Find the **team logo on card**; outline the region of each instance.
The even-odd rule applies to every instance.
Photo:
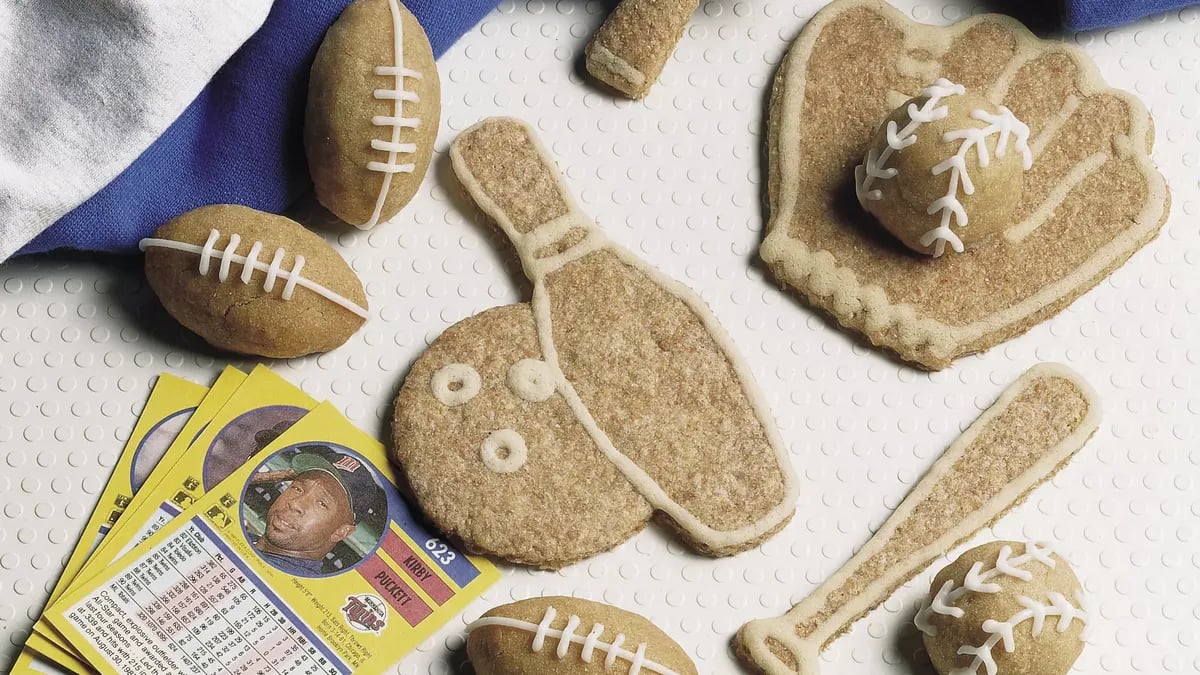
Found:
[[[349,625],[359,632],[379,634],[385,628],[387,619],[387,608],[382,598],[372,594],[361,594],[347,597],[346,603],[341,609]]]

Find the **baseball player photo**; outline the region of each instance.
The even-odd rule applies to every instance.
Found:
[[[309,444],[284,449],[272,455],[252,476],[243,501],[243,523],[248,540],[262,559],[275,568],[288,574],[311,577],[335,574],[352,567],[374,548],[382,536],[387,517],[386,497],[368,466],[358,458],[325,445]]]

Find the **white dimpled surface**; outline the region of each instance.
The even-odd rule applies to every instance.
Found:
[[[330,398],[356,424],[377,436],[387,434],[393,396],[413,358],[451,323],[487,308],[527,299],[529,290],[507,242],[475,217],[454,183],[444,152],[456,134],[487,115],[509,115],[528,120],[554,154],[585,211],[595,216],[610,237],[700,292],[738,345],[767,397],[802,483],[797,513],[788,528],[756,550],[720,561],[700,558],[654,527],[612,551],[554,574],[516,569],[396,668],[405,675],[465,673],[464,627],[491,606],[538,594],[577,594],[644,614],[677,640],[705,673],[739,673],[728,642],[743,621],[781,614],[836,570],[885,518],[943,449],[1009,383],[1038,360],[1062,361],[1085,376],[1104,398],[1102,430],[1071,464],[974,543],[993,538],[1052,541],[1073,564],[1095,609],[1091,639],[1074,672],[1169,675],[1200,670],[1200,297],[1196,282],[1200,259],[1200,8],[1177,10],[1126,27],[1064,38],[1091,54],[1111,84],[1139,93],[1155,117],[1155,159],[1172,188],[1172,216],[1161,235],[1095,289],[1028,334],[932,375],[897,364],[828,324],[767,278],[755,252],[763,234],[763,111],[768,85],[789,43],[821,3],[808,0],[704,0],[650,97],[641,103],[615,99],[580,75],[583,45],[601,22],[608,3],[578,0],[507,1],[440,60],[445,112],[433,165],[419,195],[397,218],[368,232],[322,230],[365,281],[373,317],[346,346],[328,355],[273,363],[275,370],[317,398]],[[11,664],[105,482],[156,374],[164,370],[199,381],[210,380],[228,360],[172,324],[144,283],[139,259],[76,255],[13,261],[0,267],[0,668]],[[904,586],[823,654],[824,673],[930,673],[912,620],[934,574],[932,569]],[[897,0],[917,20],[944,24],[984,9],[966,1]]]

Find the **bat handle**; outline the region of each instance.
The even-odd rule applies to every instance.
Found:
[[[1095,431],[1099,423],[1099,403],[1092,389],[1068,368],[1054,364],[1042,364],[1031,369],[1015,383],[949,447],[868,542],[845,565],[813,593],[782,617],[748,623],[738,634],[737,652],[769,673],[817,674],[819,652],[909,579],[1007,511],[1073,456]]]
[[[639,99],[647,95],[679,41],[690,17],[699,4],[699,0],[624,0],[613,11],[585,49],[587,69],[591,75],[630,98]]]
[[[520,256],[527,276],[535,282],[566,264],[607,245],[607,241],[591,219],[581,212],[572,199],[557,167],[532,130],[522,122],[509,118],[487,118],[463,132],[451,145],[450,154],[454,172],[467,193],[483,212],[506,233]]]

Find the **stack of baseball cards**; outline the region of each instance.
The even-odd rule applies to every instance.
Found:
[[[209,388],[165,374],[159,377],[95,510],[13,672],[22,673],[55,669],[78,673],[272,673],[301,675],[385,672],[499,578],[491,563],[456,550],[420,519],[397,488],[398,477],[379,442],[353,426],[330,404],[317,402],[263,366],[248,375],[228,367]]]

